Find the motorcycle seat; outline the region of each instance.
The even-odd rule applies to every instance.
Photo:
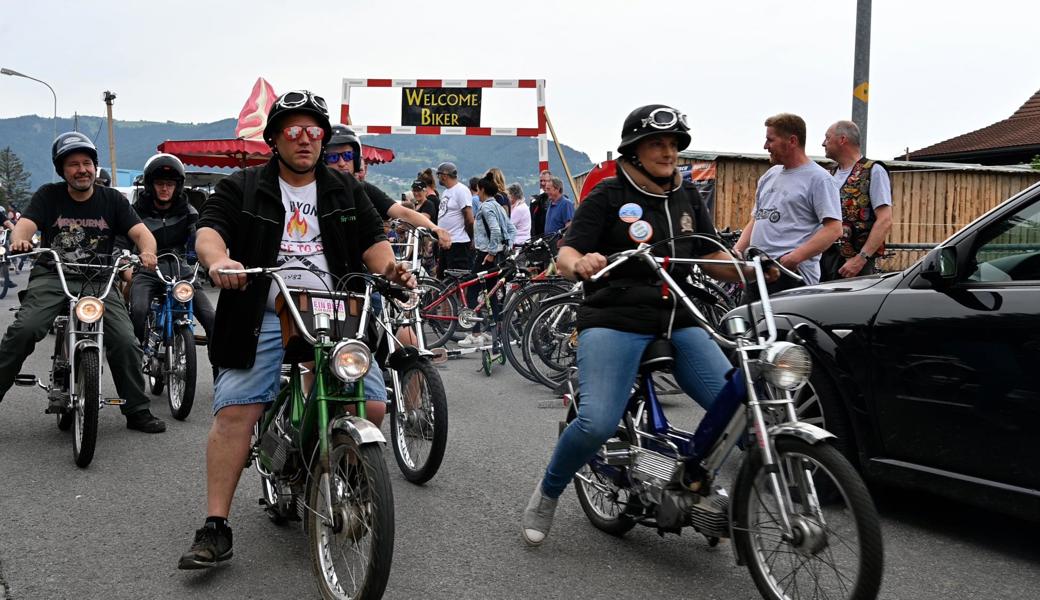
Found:
[[[640,365],[640,372],[646,372],[668,370],[674,365],[674,351],[670,340],[662,338],[658,338],[651,342],[645,350],[641,358]]]

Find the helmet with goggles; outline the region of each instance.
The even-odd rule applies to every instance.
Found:
[[[263,134],[264,140],[273,148],[284,117],[293,114],[308,114],[314,117],[323,131],[322,144],[323,149],[328,143],[332,135],[332,129],[328,114],[328,109],[324,99],[306,90],[294,90],[285,93],[278,97],[271,107]]]
[[[686,115],[671,107],[659,104],[641,106],[632,111],[624,121],[618,152],[624,156],[630,156],[634,154],[635,145],[641,140],[653,136],[663,134],[671,134],[676,136],[678,143],[679,151],[686,148],[692,143]]]
[[[347,126],[342,124],[334,124],[331,129],[331,134],[327,146],[337,147],[338,146],[350,146],[353,153],[352,158],[355,174],[361,170],[362,152],[362,143],[354,130]],[[340,158],[335,155],[327,155],[327,157],[332,163]]]

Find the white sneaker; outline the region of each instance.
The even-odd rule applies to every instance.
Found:
[[[484,332],[482,335],[482,345],[488,346],[492,345],[493,341],[493,335],[489,332]]]
[[[464,348],[471,348],[478,347],[482,345],[483,339],[479,334],[475,335],[471,333],[457,343],[458,346]]]

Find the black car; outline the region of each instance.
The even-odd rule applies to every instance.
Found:
[[[809,384],[797,392],[798,411],[805,420],[819,425],[840,437],[838,445],[869,480],[930,491],[1032,520],[1040,520],[1040,337],[1040,184],[1036,184],[996,207],[947,240],[906,271],[821,284],[774,295],[773,308],[789,336],[793,329],[813,354],[814,366]]]

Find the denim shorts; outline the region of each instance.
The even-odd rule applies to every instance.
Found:
[[[251,368],[243,369],[220,368],[214,388],[213,414],[225,407],[233,405],[268,403],[275,401],[279,389],[282,359],[284,352],[281,339],[280,322],[275,312],[266,311],[263,319],[254,364]],[[366,400],[387,402],[385,382],[379,366],[373,359],[371,368],[363,379]]]

